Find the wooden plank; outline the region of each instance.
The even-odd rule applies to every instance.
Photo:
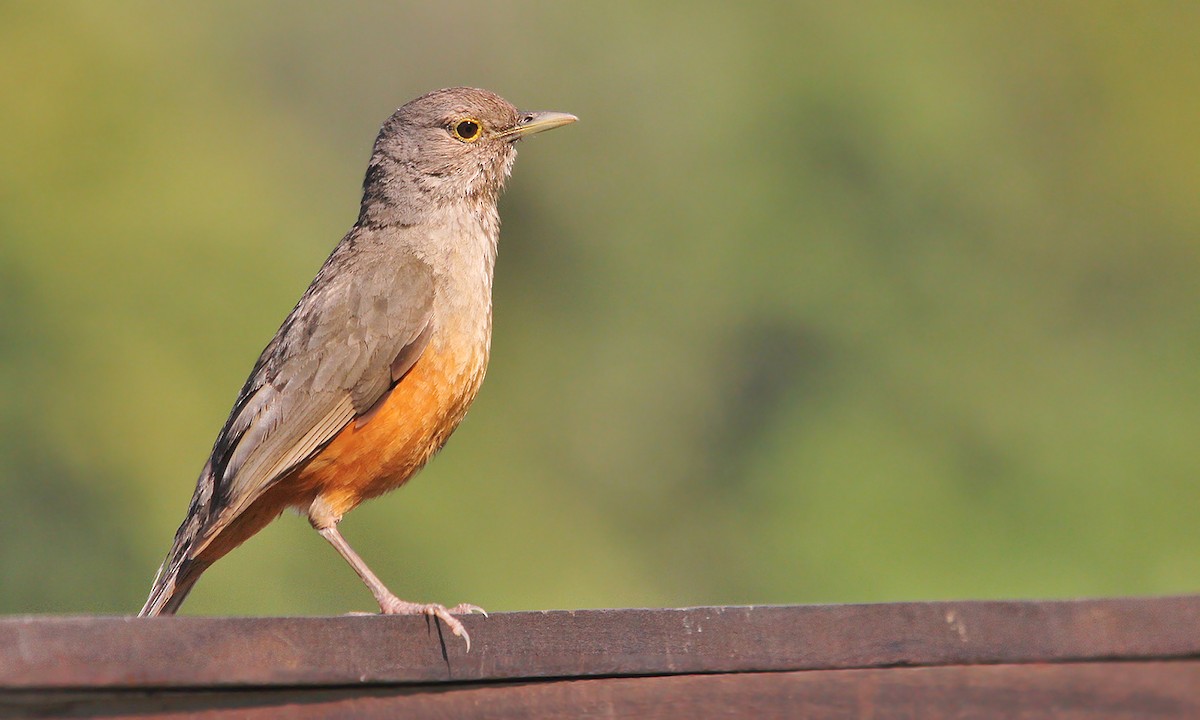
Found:
[[[168,691],[157,693],[111,691],[107,693],[58,691],[0,695],[0,717],[97,716],[115,719],[189,716],[255,718],[428,718],[467,717],[505,719],[611,718],[688,719],[700,717],[797,718],[820,720],[907,718],[932,720],[1004,718],[1008,720],[1137,720],[1200,717],[1200,662],[1162,662],[964,666],[540,681],[536,683],[462,684],[315,690],[229,690],[218,692]]]
[[[1200,658],[1200,596],[1044,602],[958,602],[861,605],[510,613],[464,619],[474,641],[469,655],[459,640],[421,617],[248,618],[17,617],[0,620],[0,689],[91,688],[203,688],[325,686],[580,677],[866,668],[906,665],[984,664],[1109,659]]]

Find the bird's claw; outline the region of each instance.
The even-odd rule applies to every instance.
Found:
[[[471,643],[469,634],[459,619],[453,616],[457,614],[470,614],[478,612],[487,617],[487,613],[479,606],[463,603],[449,609],[443,605],[434,603],[424,604],[404,601],[394,597],[380,600],[382,614],[401,615],[410,615],[421,614],[441,620],[450,630],[452,634],[463,639],[465,643],[467,652],[469,652]]]
[[[486,610],[479,606],[467,603],[462,603],[448,610],[453,615],[466,615],[478,613],[482,615],[486,618],[489,616]]]

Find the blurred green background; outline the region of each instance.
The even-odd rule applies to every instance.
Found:
[[[343,531],[401,597],[508,609],[1175,593],[1200,589],[1200,57],[1200,5],[1188,2],[520,3],[448,3],[5,3],[0,6],[0,537],[0,612],[135,612],[184,512],[198,471],[254,359],[356,214],[362,173],[377,127],[395,107],[428,90],[461,83],[491,88],[523,107],[575,112],[581,123],[525,143],[503,205],[493,359],[481,397],[447,448],[409,487],[351,513]],[[289,514],[208,571],[184,612],[235,614],[337,613],[373,607],[357,578],[301,518]]]

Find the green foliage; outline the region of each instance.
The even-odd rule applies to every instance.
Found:
[[[252,361],[356,213],[357,191],[375,129],[394,107],[432,87],[483,85],[526,107],[576,112],[581,123],[525,144],[505,201],[492,368],[476,407],[443,454],[406,489],[356,510],[343,525],[348,538],[401,596],[502,609],[1194,592],[1200,584],[1200,372],[1200,97],[1195,45],[1200,19],[1190,4],[1039,3],[459,4],[406,9],[395,3],[74,4],[0,6],[0,241],[0,612],[133,612],[185,509],[197,471]],[[370,596],[303,520],[287,516],[213,568],[184,609],[204,613],[331,613],[370,608]]]

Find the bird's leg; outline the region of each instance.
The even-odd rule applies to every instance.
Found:
[[[449,609],[440,604],[426,604],[403,601],[391,592],[366,564],[337,530],[336,522],[320,527],[314,521],[314,527],[341,555],[355,571],[371,591],[380,606],[382,613],[404,615],[422,614],[437,618],[444,622],[454,635],[464,639],[468,653],[470,648],[470,637],[462,623],[453,615],[477,612],[486,615],[485,611],[477,606],[464,603]]]

